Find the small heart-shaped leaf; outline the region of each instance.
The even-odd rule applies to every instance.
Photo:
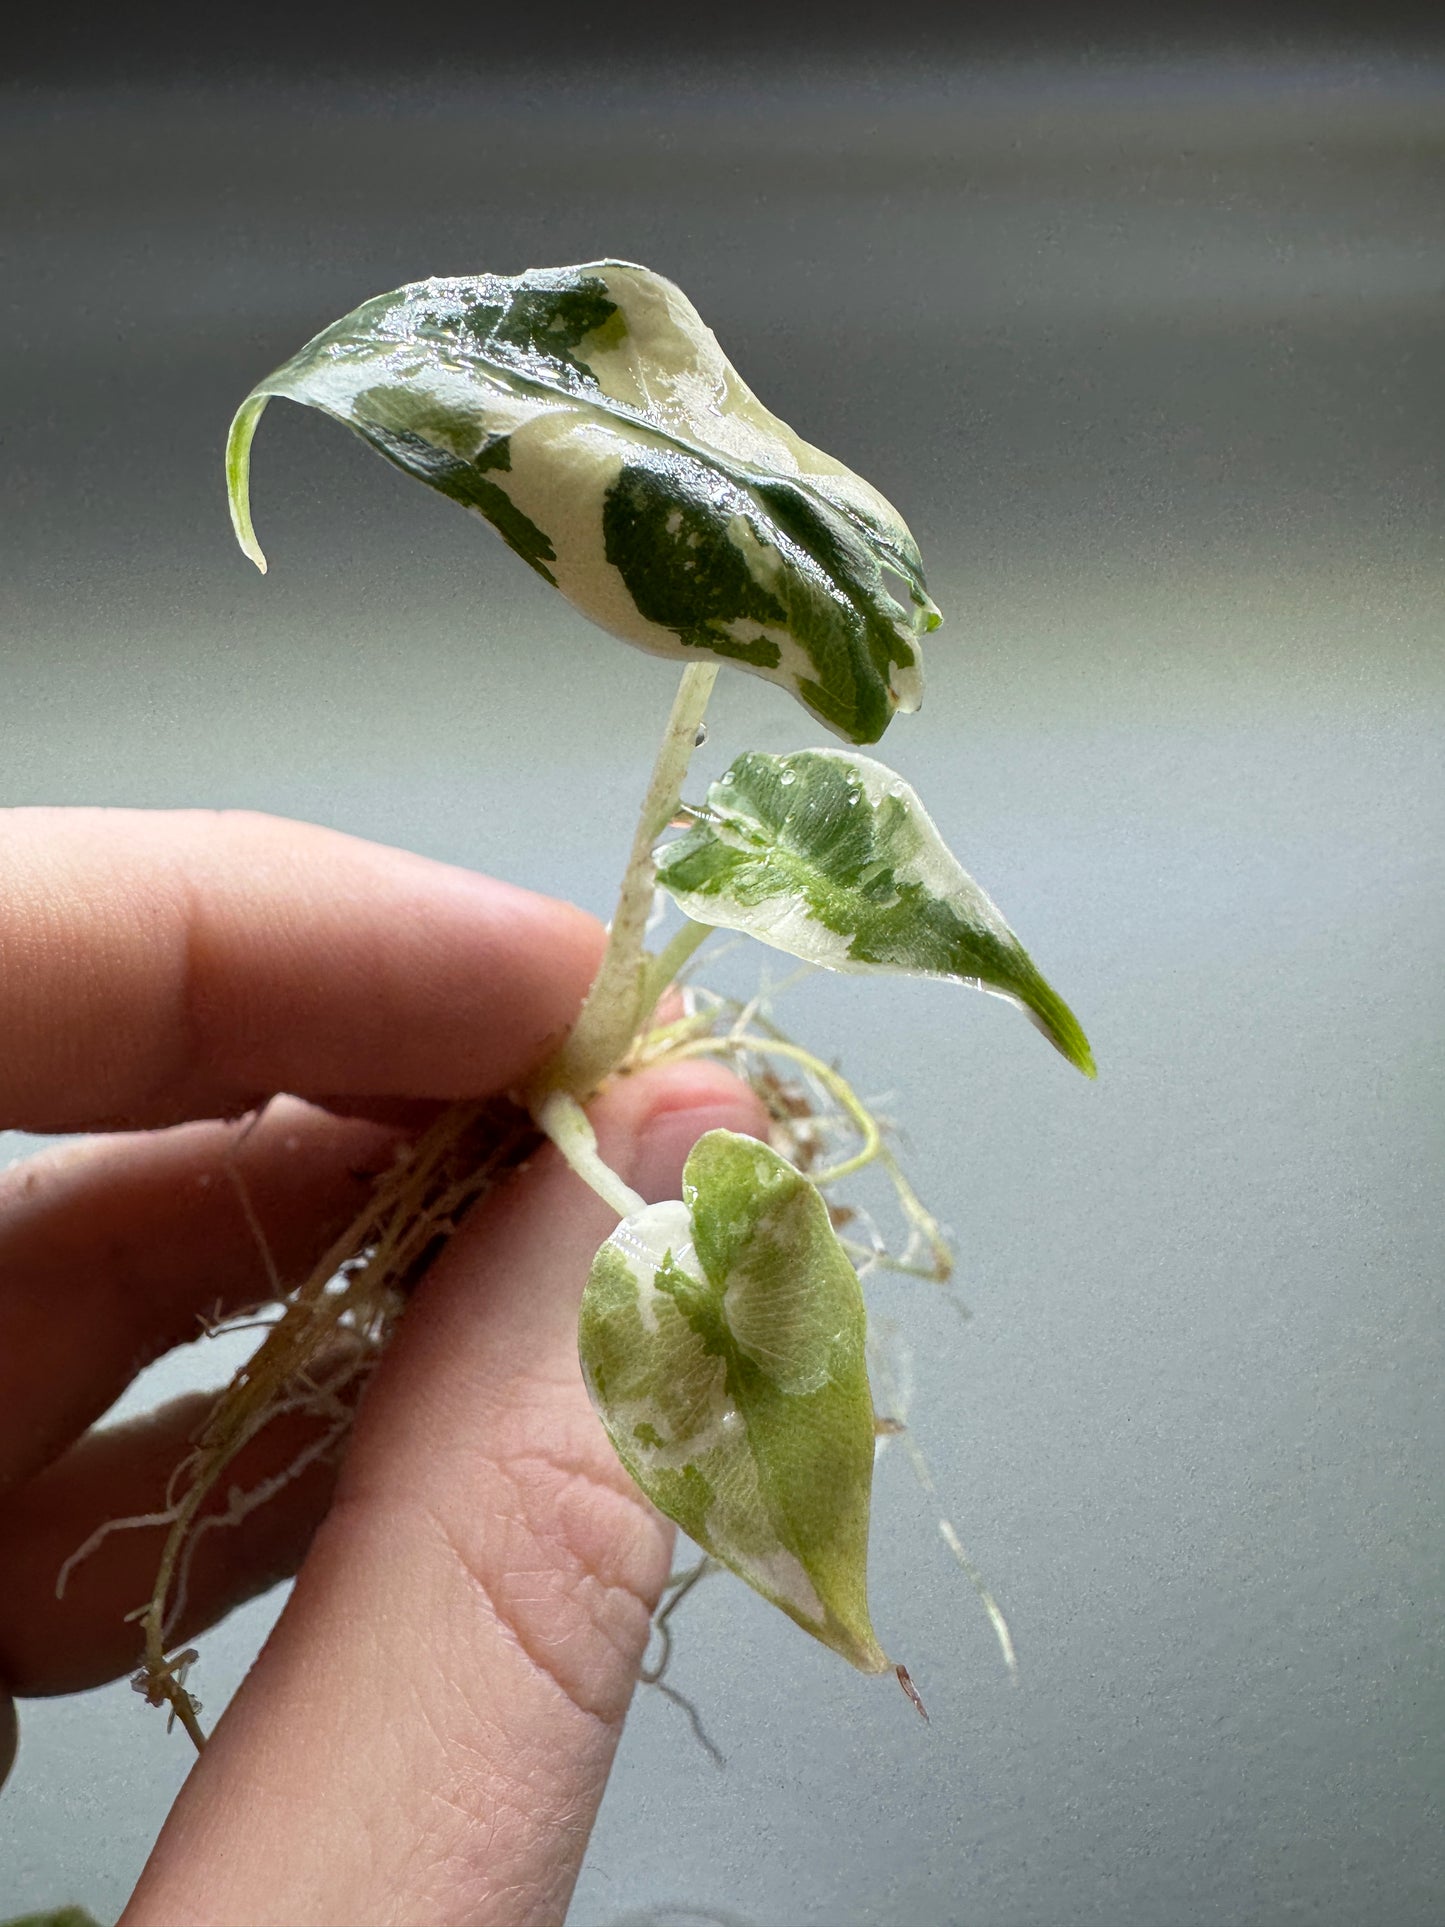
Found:
[[[843,972],[890,972],[970,983],[1019,1004],[1061,1053],[1090,1077],[1095,1069],[1087,1039],[1072,1012],[1047,983],[993,903],[950,853],[912,787],[884,765],[857,753],[815,749],[786,756],[742,754],[709,790],[706,811],[687,833],[658,852],[658,880],[694,922],[739,930],[816,965]]]
[[[578,1343],[589,1391],[620,1459],[646,1495],[696,1541],[809,1632],[865,1672],[881,1672],[888,1664],[869,1623],[866,1566],[875,1423],[865,1364],[865,1314],[858,1276],[838,1243],[817,1188],[765,1144],[719,1129],[700,1138],[684,1168],[684,1200],[652,1205],[626,1219],[597,1254],[583,1300]]]

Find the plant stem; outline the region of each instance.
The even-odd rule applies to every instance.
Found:
[[[640,1015],[644,1019],[651,1015],[659,1000],[682,968],[705,940],[713,934],[713,928],[688,918],[658,954],[647,961],[644,974]]]
[[[644,937],[655,887],[654,843],[675,813],[703,714],[718,672],[717,663],[690,664],[682,674],[639,817],[603,960],[577,1023],[564,1046],[538,1076],[527,1095],[534,1117],[551,1092],[565,1090],[580,1098],[588,1097],[628,1051],[646,1011],[643,1007],[645,972]]]
[[[535,1122],[561,1153],[571,1170],[579,1176],[623,1219],[645,1208],[645,1200],[630,1188],[601,1158],[592,1126],[578,1101],[566,1091],[552,1091],[534,1110]]]

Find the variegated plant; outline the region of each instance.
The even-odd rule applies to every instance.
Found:
[[[596,1258],[582,1305],[579,1346],[588,1387],[621,1461],[653,1503],[806,1630],[868,1673],[888,1666],[869,1619],[865,1564],[876,1422],[865,1365],[865,1309],[856,1258],[836,1233],[824,1189],[886,1149],[875,1125],[835,1072],[777,1034],[709,1033],[705,1019],[658,1024],[652,1013],[675,972],[716,926],[737,930],[826,969],[923,975],[972,984],[1017,1002],[1069,1061],[1094,1074],[1085,1035],[990,900],[950,853],[911,787],[856,749],[740,755],[699,806],[680,805],[682,785],[717,666],[730,663],[783,687],[848,744],[871,744],[921,697],[920,637],[939,622],[907,526],[872,487],[797,436],[754,398],[681,291],[647,269],[606,260],[573,268],[419,282],[370,301],[324,331],[252,392],[233,423],[227,461],[233,520],[244,549],[264,568],[248,509],[251,438],[269,398],[283,395],[334,415],[395,464],[485,517],[527,563],[604,628],[647,651],[687,663],[639,822],[603,965],[574,1033],[526,1094],[536,1121],[622,1220]],[[863,1131],[856,1155],[808,1174],[773,1148],[715,1131],[692,1151],[680,1200],[647,1205],[602,1163],[582,1105],[603,1080],[632,1063],[705,1053],[752,1062],[772,1054],[803,1062]],[[682,929],[654,956],[643,940],[658,881],[685,914]],[[660,843],[682,806],[688,827]]]
[[[605,261],[563,269],[421,281],[370,301],[320,334],[254,390],[235,418],[227,456],[235,527],[244,549],[264,569],[248,511],[250,441],[269,398],[282,395],[330,413],[404,470],[485,517],[529,565],[604,629],[656,655],[730,662],[785,686],[831,729],[852,743],[876,742],[896,709],[915,710],[922,690],[917,637],[938,624],[914,541],[898,513],[867,483],[793,433],[745,387],[685,295],[664,278],[629,263]],[[904,587],[907,609],[887,592],[885,569]]]

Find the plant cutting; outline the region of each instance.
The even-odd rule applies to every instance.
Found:
[[[864,1278],[881,1263],[946,1277],[945,1241],[898,1167],[884,1130],[836,1069],[780,1030],[764,1010],[713,995],[696,983],[696,954],[716,930],[740,932],[813,968],[937,978],[984,989],[1017,1005],[1070,1064],[1094,1074],[1085,1034],[992,902],[952,854],[909,783],[865,751],[922,698],[922,640],[940,622],[908,527],[877,491],[775,418],[745,386],[682,291],[644,268],[605,260],[577,267],[417,282],[368,302],[320,334],[253,390],[235,417],[226,454],[232,516],[243,550],[265,570],[249,507],[251,443],[266,405],[278,395],[323,410],[413,477],[484,517],[528,565],[612,635],[684,666],[641,807],[601,966],[571,1035],[510,1105],[451,1105],[376,1184],[365,1208],[303,1284],[268,1309],[265,1342],[225,1392],[173,1485],[168,1536],[144,1624],[147,1662],[138,1683],[203,1738],[174,1635],[202,1510],[237,1454],[302,1385],[336,1420],[311,1450],[334,1450],[349,1420],[341,1392],[379,1354],[416,1278],[460,1216],[543,1137],[619,1218],[594,1261],[578,1321],[581,1366],[599,1418],[630,1477],[700,1548],[864,1673],[892,1671],[921,1704],[872,1629],[865,1579],[874,1442],[889,1426],[870,1389]],[[648,1066],[698,1056],[732,1063],[762,1095],[775,1125],[771,1142],[710,1131],[689,1156],[680,1198],[649,1206],[602,1160],[584,1106],[605,1084]],[[788,693],[835,739],[791,756],[742,751],[703,796],[686,796],[689,763],[719,669],[739,669]],[[838,1186],[873,1164],[893,1181],[904,1234],[891,1246],[838,1198]],[[658,893],[681,919],[654,936]],[[230,1515],[268,1495],[235,1494]]]

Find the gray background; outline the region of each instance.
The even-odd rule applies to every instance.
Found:
[[[680,1624],[676,1674],[729,1760],[719,1773],[660,1695],[641,1694],[571,1915],[583,1927],[684,1906],[759,1923],[1427,1923],[1445,1912],[1439,1265],[1441,501],[1445,70],[1428,55],[1359,48],[1157,56],[691,64],[416,82],[34,83],[2,98],[3,801],[247,805],[303,816],[498,872],[606,910],[671,672],[590,630],[476,523],[410,485],[322,419],[277,404],[256,443],[255,508],[273,571],[263,583],[231,547],[218,471],[224,425],[250,382],[357,300],[411,277],[627,255],[680,280],[769,405],[880,484],[912,520],[949,625],[931,641],[928,702],[885,746],[1084,1019],[1102,1071],[1087,1087],[1006,1007],[955,990],[816,979],[779,1015],[907,1118],[909,1168],[958,1236],[967,1324],[923,1285],[879,1293],[914,1354],[914,1424],[948,1510],[1012,1620],[1023,1671],[1015,1690],[899,1452],[879,1471],[874,1616],[930,1702],[925,1730],[890,1686],[857,1678],[727,1579],[702,1588]],[[75,1899],[115,1916],[189,1757],[124,1687],[24,1708],[21,1760],[0,1804],[0,1912]],[[778,692],[725,676],[700,774],[746,747],[802,747],[818,731]],[[199,1690],[213,1712],[242,1675],[275,1599],[206,1640]],[[153,1373],[133,1398],[222,1368],[192,1355]],[[736,988],[754,983],[762,952],[718,966]]]

